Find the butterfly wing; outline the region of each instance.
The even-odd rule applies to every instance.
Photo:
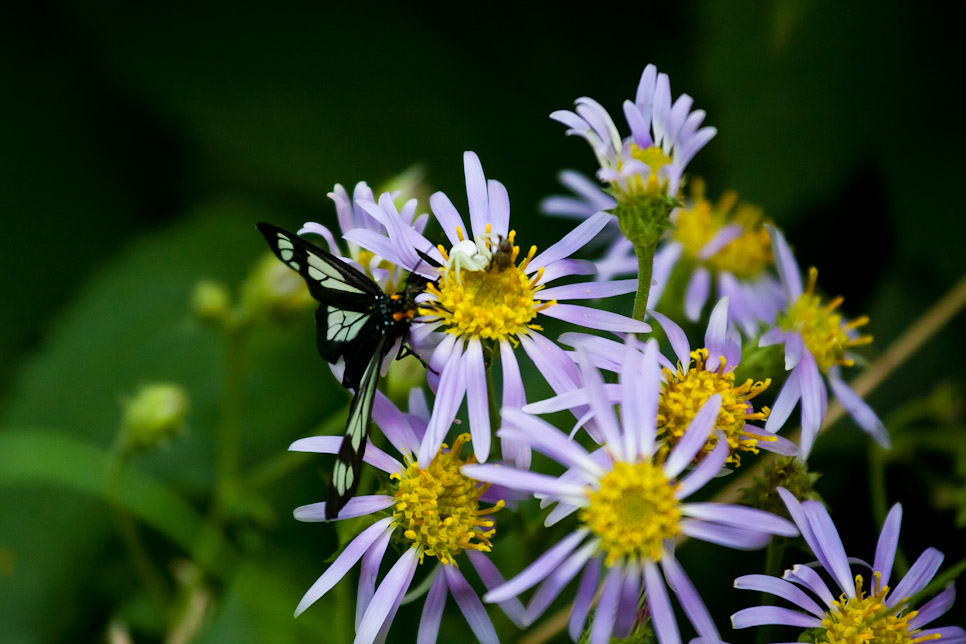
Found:
[[[374,349],[373,345],[379,334],[373,316],[373,306],[386,296],[378,285],[366,275],[337,257],[294,234],[267,223],[259,223],[258,228],[278,258],[303,277],[312,295],[320,304],[316,314],[318,351],[327,362],[334,363],[343,358],[346,365],[342,385],[359,389],[359,379],[362,375]]]
[[[362,376],[351,405],[343,439],[336,461],[325,507],[325,516],[327,520],[335,519],[340,511],[352,497],[358,485],[368,432],[386,340],[381,334],[375,342],[375,346]]]
[[[382,290],[373,280],[341,259],[294,234],[267,223],[258,223],[258,227],[276,256],[305,279],[311,294],[321,303],[334,303],[364,301],[382,294]]]

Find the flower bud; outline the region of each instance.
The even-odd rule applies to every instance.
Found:
[[[124,402],[124,413],[122,431],[122,442],[125,449],[137,451],[145,450],[166,442],[182,431],[189,406],[189,398],[183,387],[168,383],[157,383],[144,386],[130,399]]]
[[[284,321],[312,306],[314,302],[302,277],[288,266],[279,262],[272,254],[266,254],[259,261],[247,277],[242,287],[243,303],[246,313],[253,315],[267,315],[276,320]]]
[[[219,281],[211,280],[201,280],[196,285],[191,296],[191,307],[202,323],[217,325],[222,325],[227,319],[230,313],[231,299],[228,287]]]

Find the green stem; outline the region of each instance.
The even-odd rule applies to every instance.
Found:
[[[134,569],[142,584],[157,606],[162,615],[166,611],[169,597],[168,585],[163,574],[150,557],[141,537],[135,520],[129,512],[116,504],[112,504],[114,513],[114,522]],[[108,463],[108,480],[110,486],[116,489],[119,484],[119,475],[122,468],[126,463],[128,456],[118,442],[111,451]]]
[[[633,318],[637,320],[643,321],[645,315],[652,276],[653,262],[654,255],[656,248],[656,243],[648,244],[635,244],[634,247],[638,262],[638,282],[633,311]]]
[[[226,505],[231,505],[230,500],[236,489],[240,461],[241,443],[241,425],[243,398],[244,372],[244,349],[245,325],[241,323],[227,325],[225,348],[225,375],[222,405],[222,419],[218,440],[218,453],[216,499],[216,516],[220,516]]]
[[[778,537],[773,537],[767,546],[766,555],[765,574],[772,577],[781,576],[781,566],[782,558],[786,545],[785,539]],[[766,625],[758,631],[757,643],[761,644],[772,641],[772,625]],[[768,593],[761,593],[760,605],[765,606],[769,606],[774,604],[774,596]]]
[[[493,434],[500,428],[500,410],[501,406],[497,399],[495,386],[493,380],[493,372],[492,365],[486,370],[487,392],[491,427]]]

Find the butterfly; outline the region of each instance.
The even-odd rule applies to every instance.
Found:
[[[325,514],[327,520],[335,519],[357,488],[381,366],[388,353],[400,347],[399,358],[414,353],[408,343],[410,330],[416,307],[415,298],[426,290],[430,280],[411,272],[401,292],[386,294],[374,280],[338,257],[283,229],[267,223],[258,223],[258,227],[276,256],[304,279],[312,296],[320,305],[316,311],[317,345],[320,355],[328,362],[344,361],[342,385],[355,391],[350,407],[343,440],[337,458],[328,492]]]

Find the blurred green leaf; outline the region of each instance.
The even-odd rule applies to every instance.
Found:
[[[88,494],[130,513],[165,536],[202,563],[211,551],[217,554],[217,558],[207,561],[207,570],[219,577],[227,574],[229,557],[233,555],[232,548],[215,533],[206,532],[203,518],[178,495],[155,479],[131,466],[117,463],[107,451],[64,432],[20,429],[4,431],[0,436],[0,486],[36,486],[53,485]]]

